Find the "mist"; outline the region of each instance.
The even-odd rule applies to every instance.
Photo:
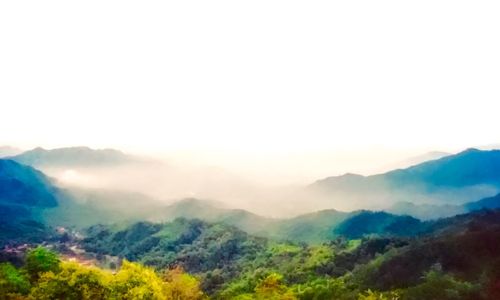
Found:
[[[327,209],[350,211],[362,209],[389,210],[400,202],[409,202],[421,205],[427,204],[438,205],[459,205],[475,199],[494,195],[499,191],[495,186],[483,185],[429,190],[424,186],[415,185],[399,187],[377,179],[372,182],[365,182],[367,177],[360,175],[329,176],[339,174],[345,170],[352,169],[371,175],[376,170],[384,171],[395,164],[404,167],[418,162],[416,157],[411,155],[404,159],[405,152],[399,151],[386,152],[373,150],[370,155],[357,153],[338,152],[326,153],[306,153],[284,156],[273,155],[249,156],[236,155],[216,156],[209,153],[197,156],[187,153],[171,155],[167,158],[163,155],[151,156],[142,155],[118,164],[51,164],[38,166],[43,172],[56,179],[59,186],[69,190],[78,191],[84,190],[99,191],[99,202],[111,201],[113,207],[118,209],[120,205],[119,197],[127,198],[126,205],[136,201],[131,207],[135,210],[141,206],[164,207],[186,198],[194,198],[218,203],[220,207],[228,209],[243,209],[263,216],[277,218],[287,218],[306,213]],[[333,186],[319,187],[321,183],[333,180]],[[115,191],[112,198],[105,191]],[[433,158],[427,154],[420,156],[429,159]],[[80,191],[77,198],[85,199]],[[387,153],[395,154],[388,159]],[[446,154],[439,153],[440,158]]]

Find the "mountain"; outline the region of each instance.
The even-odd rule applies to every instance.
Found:
[[[470,202],[463,205],[463,207],[469,211],[472,211],[484,209],[495,209],[500,208],[500,194],[498,194],[492,197],[488,197],[474,202]]]
[[[0,158],[16,155],[22,152],[22,150],[14,147],[8,146],[0,146]]]
[[[12,240],[20,242],[25,241],[41,241],[45,239],[49,236],[49,231],[43,223],[41,215],[44,210],[55,207],[59,204],[57,198],[60,192],[56,187],[52,185],[51,180],[39,171],[31,167],[23,165],[11,160],[0,159],[0,246]]]
[[[398,184],[421,183],[430,188],[437,187],[458,187],[478,185],[483,184],[496,186],[500,185],[500,150],[483,151],[471,148],[460,153],[424,163],[402,170],[396,170],[385,174],[385,177],[389,179],[393,184]]]
[[[75,167],[104,166],[117,165],[134,162],[139,162],[138,158],[125,154],[120,151],[112,149],[92,149],[88,147],[76,147],[60,148],[49,150],[40,147],[27,151],[9,158],[23,164],[38,167]]]
[[[54,194],[58,191],[52,184],[49,178],[47,177],[41,172],[31,167],[20,164],[12,160],[0,159],[0,203],[7,204],[23,205],[31,207],[52,207],[58,205]]]
[[[497,193],[500,188],[500,150],[485,151],[474,149],[469,149],[457,154],[419,164],[408,168],[395,170],[381,174],[369,176],[350,174],[325,178],[312,184],[309,188],[327,198],[336,199],[351,202],[355,205],[366,207],[369,203],[379,203],[383,206],[389,206],[396,202],[404,201],[417,203],[440,204],[452,203],[461,204],[473,198],[480,198],[490,196]]]

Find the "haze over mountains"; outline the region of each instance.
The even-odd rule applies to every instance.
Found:
[[[0,157],[4,157],[16,155],[24,151],[21,151],[23,150],[14,147],[8,146],[0,146]]]
[[[405,227],[418,226],[416,219],[398,216],[407,214],[425,221],[487,208],[496,208],[500,206],[500,201],[497,195],[500,184],[500,175],[495,170],[500,168],[500,150],[486,151],[471,149],[404,169],[396,170],[379,175],[365,176],[350,174],[324,179],[304,188],[310,198],[302,213],[292,218],[272,218],[245,210],[233,203],[211,200],[171,198],[167,201],[129,190],[107,189],[60,185],[59,180],[50,178],[33,168],[18,162],[51,168],[107,166],[110,173],[120,171],[123,164],[143,161],[114,150],[92,150],[88,148],[71,148],[52,150],[36,149],[1,161],[0,201],[3,215],[10,215],[4,226],[10,226],[14,223],[31,224],[38,228],[40,223],[52,226],[74,226],[82,228],[96,224],[107,224],[145,220],[152,221],[171,221],[179,217],[200,219],[211,222],[220,222],[235,226],[249,233],[268,237],[309,242],[323,242],[338,235],[357,236],[369,233],[391,232],[396,235],[398,222],[408,223]],[[339,195],[348,195],[340,201],[351,201],[357,196],[359,206],[354,210],[335,210],[341,203],[338,199]],[[372,213],[361,209],[371,208],[376,205],[390,213]],[[289,203],[280,204],[293,206],[296,199],[290,199]],[[154,161],[148,161],[146,166],[155,167]],[[381,197],[386,206],[379,205]],[[313,206],[321,202],[325,207]],[[37,199],[37,203],[32,203],[30,199]]]
[[[500,176],[495,172],[495,168],[500,165],[500,151],[469,149],[456,154],[450,154],[439,152],[423,155],[423,157],[441,157],[403,169],[399,169],[376,175],[367,176],[348,174],[321,179],[308,186],[263,186],[248,181],[220,168],[188,168],[154,159],[129,155],[113,149],[96,150],[86,147],[73,147],[48,150],[37,148],[8,158],[38,168],[47,174],[57,179],[57,185],[68,189],[81,196],[76,198],[98,199],[115,198],[135,199],[139,202],[167,205],[184,198],[210,199],[220,202],[224,208],[244,209],[260,215],[283,218],[324,209],[335,209],[343,211],[351,211],[361,209],[381,209],[400,214],[409,214],[424,219],[429,219],[446,216],[467,211],[462,205],[469,202],[496,195],[500,189]],[[109,200],[110,207],[118,206],[118,200]],[[86,190],[92,191],[89,196],[82,196]],[[123,196],[113,198],[112,194]]]
[[[310,188],[331,199],[343,199],[352,203],[365,206],[374,203],[383,206],[389,206],[397,202],[411,202],[419,204],[461,204],[471,200],[494,195],[498,192],[500,184],[500,176],[496,170],[500,167],[500,151],[496,150],[485,151],[474,149],[469,149],[457,154],[426,162],[404,169],[395,170],[381,174],[369,176],[350,174],[326,178],[315,182]]]

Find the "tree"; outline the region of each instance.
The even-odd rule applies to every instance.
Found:
[[[114,299],[128,299],[132,300],[150,299],[159,300],[168,299],[164,292],[165,288],[165,284],[156,274],[153,269],[134,263],[124,260],[120,271],[112,278],[110,286],[111,290],[111,297]]]
[[[193,300],[204,299],[205,297],[203,293],[200,288],[200,284],[198,280],[194,277],[186,273],[179,267],[173,269],[166,272],[164,277],[165,281],[165,293],[168,299],[179,300]]]
[[[13,265],[9,263],[2,263],[0,266],[0,299],[13,299],[16,295],[27,294],[30,288],[30,284],[28,278],[17,269]]]
[[[37,285],[32,289],[31,296],[35,299],[45,300],[54,299],[81,300],[106,299],[109,297],[110,291],[108,284],[111,274],[94,267],[85,267],[78,264],[65,262],[61,263],[59,273],[54,273],[51,271],[41,274]]]
[[[39,278],[42,273],[51,271],[52,272],[58,272],[59,268],[60,261],[57,254],[39,245],[37,248],[28,251],[24,268],[29,275],[32,282],[36,282]]]
[[[481,299],[480,293],[481,289],[479,285],[468,282],[455,279],[452,275],[433,270],[428,272],[427,272],[422,283],[416,286],[410,287],[403,291],[402,299],[408,300],[429,299],[427,300],[466,299]]]
[[[362,293],[358,295],[358,300],[399,300],[400,298],[399,294],[396,292],[391,292],[383,293],[370,290],[368,290],[364,293]]]
[[[275,273],[271,273],[259,283],[255,289],[256,298],[259,299],[287,300],[292,300],[296,299],[295,295],[287,287],[283,282],[283,276],[279,274]]]

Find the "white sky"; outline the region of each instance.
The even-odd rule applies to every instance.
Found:
[[[245,153],[255,155],[326,152],[330,151],[417,150],[452,150],[500,141],[499,121],[500,95],[500,1],[275,1],[271,0],[259,1],[65,1],[1,1],[0,9],[0,144],[10,144],[27,148],[41,145],[49,148],[72,145],[88,145],[94,147],[114,147],[139,152],[190,152]]]

